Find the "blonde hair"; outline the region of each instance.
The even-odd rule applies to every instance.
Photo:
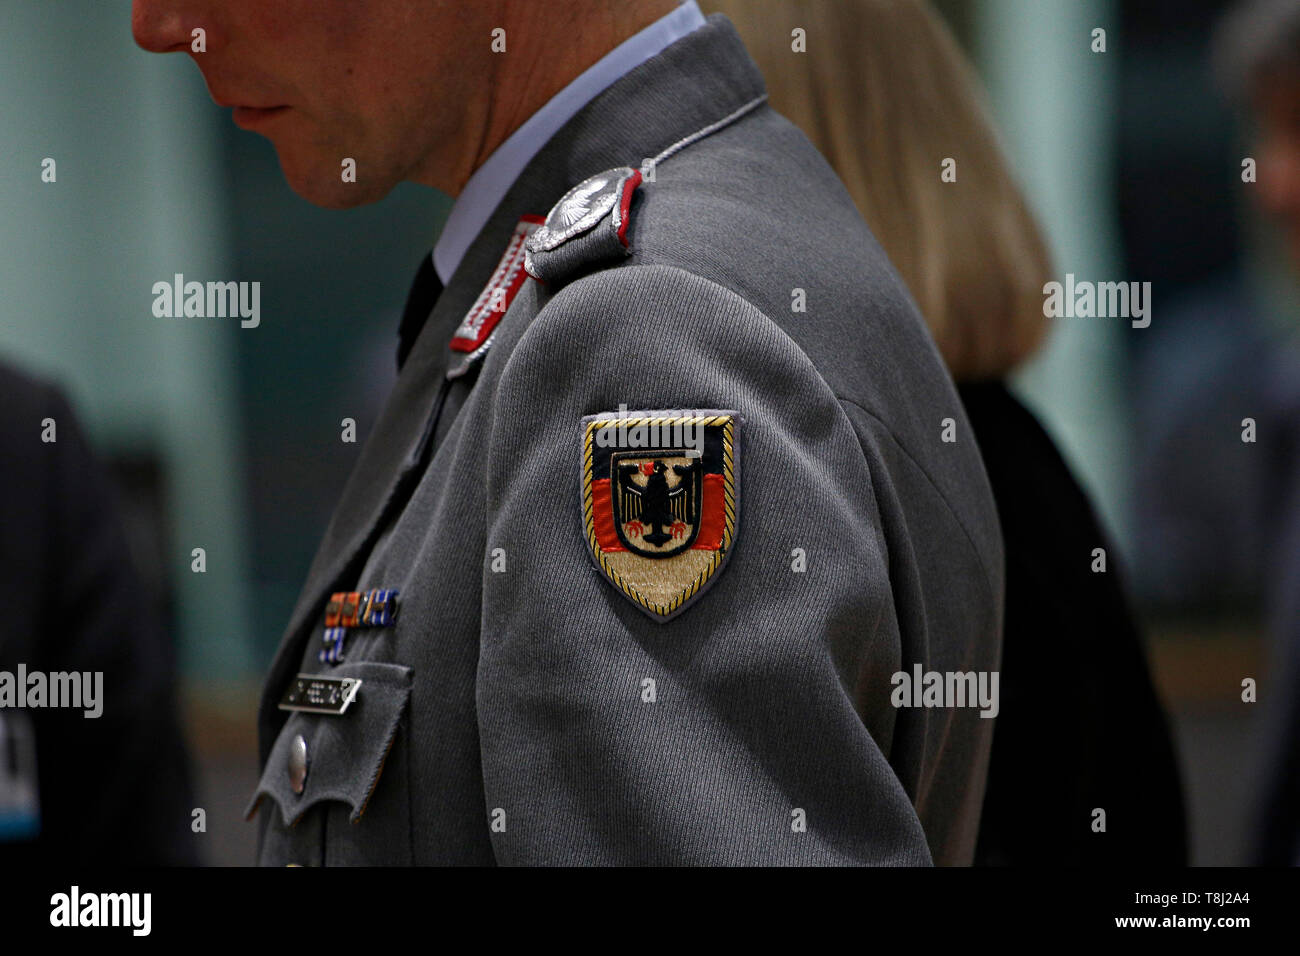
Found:
[[[863,216],[910,289],[953,376],[960,381],[1002,376],[1037,347],[1047,327],[1042,311],[1043,285],[1051,279],[1050,254],[998,145],[974,72],[939,17],[920,0],[702,0],[701,5],[728,15],[766,78],[773,106],[801,129],[840,175]],[[941,163],[949,157],[956,161],[956,182],[941,182]],[[794,29],[805,30],[807,53],[792,51]]]

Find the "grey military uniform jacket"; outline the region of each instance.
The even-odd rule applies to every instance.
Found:
[[[993,723],[972,707],[894,707],[895,673],[995,671],[999,657],[1003,557],[993,501],[960,403],[909,296],[834,174],[802,134],[765,104],[762,79],[728,20],[719,16],[630,72],[577,114],[531,161],[468,252],[424,326],[334,514],[268,678],[259,718],[262,775],[253,802],[262,864],[929,864],[972,860]],[[727,415],[712,447],[714,511],[726,524],[705,582],[671,614],[651,613],[609,574],[591,525],[590,418],[618,413]],[[595,227],[566,241],[562,228],[599,204],[590,189],[568,206],[530,265],[548,281],[525,280],[468,373],[450,340],[489,282],[523,215],[544,215],[576,184],[613,167],[640,168],[657,156],[652,177],[625,192]],[[319,662],[326,602],[333,591],[398,590],[395,625],[349,630],[342,662]],[[651,501],[645,476],[666,470],[645,458],[608,464],[617,494],[676,547],[681,515],[656,528],[651,511],[679,507],[681,495]],[[279,709],[299,673],[362,681],[342,715]]]

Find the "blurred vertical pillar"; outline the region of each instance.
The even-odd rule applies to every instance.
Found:
[[[1008,153],[1053,248],[1056,280],[1064,282],[1067,273],[1089,281],[1139,281],[1144,277],[1120,275],[1114,177],[1115,120],[1122,38],[1118,35],[1118,4],[1112,0],[979,0],[974,11],[974,49]],[[1045,348],[1015,376],[1015,388],[1038,414],[1089,493],[1121,550],[1129,552],[1126,503],[1129,437],[1123,410],[1126,374],[1121,336],[1143,333],[1121,318],[1059,318]],[[1106,30],[1106,53],[1092,53],[1093,29]]]
[[[0,351],[64,386],[100,449],[154,453],[164,467],[169,579],[176,589],[180,659],[186,676],[219,681],[246,676],[250,665],[244,576],[247,564],[233,352],[255,342],[257,329],[240,330],[238,319],[154,318],[152,285],[180,273],[199,281],[263,278],[230,275],[229,229],[223,204],[224,178],[213,124],[220,119],[189,57],[148,55],[134,46],[130,31],[130,4],[122,0],[8,4],[0,44],[0,229],[5,255],[0,258]],[[207,573],[192,573],[190,554],[196,546],[206,549]],[[57,162],[57,183],[41,182],[42,161],[48,156]]]

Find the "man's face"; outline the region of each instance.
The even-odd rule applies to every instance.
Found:
[[[136,42],[148,51],[189,53],[202,71],[212,98],[222,106],[234,106],[234,122],[273,141],[288,183],[305,199],[326,207],[346,207],[383,198],[400,180],[430,177],[427,171],[457,167],[467,146],[457,134],[466,106],[491,83],[490,32],[499,20],[501,0],[134,0],[132,26]],[[356,160],[356,183],[343,182],[344,160]],[[206,32],[206,53],[192,50],[194,29]]]
[[[1258,196],[1263,207],[1279,221],[1285,232],[1291,257],[1296,269],[1300,271],[1300,76],[1289,75],[1284,77],[1275,76],[1259,86],[1255,101],[1260,133],[1258,148]]]

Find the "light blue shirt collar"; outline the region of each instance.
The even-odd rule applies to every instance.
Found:
[[[675,9],[625,41],[580,75],[553,97],[503,142],[471,176],[453,206],[433,251],[433,263],[440,279],[446,286],[468,249],[507,192],[536,153],[583,107],[625,74],[706,23],[695,0],[687,0]]]

